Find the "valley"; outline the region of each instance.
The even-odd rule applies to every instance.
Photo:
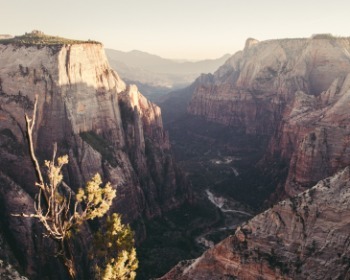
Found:
[[[260,214],[251,219],[248,215],[242,224],[230,232],[224,240],[217,245],[204,234],[200,236],[200,242],[213,247],[194,260],[181,262],[161,279],[272,279],[324,279],[317,272],[312,277],[310,264],[324,261],[336,262],[337,256],[347,258],[348,248],[337,254],[330,248],[326,250],[328,239],[321,234],[329,231],[326,220],[342,209],[338,202],[337,190],[345,194],[349,191],[347,181],[349,160],[349,117],[348,106],[350,62],[349,55],[349,39],[321,35],[303,39],[270,40],[262,42],[252,39],[247,40],[244,50],[235,54],[213,74],[201,75],[190,87],[179,92],[178,104],[186,104],[186,110],[170,108],[176,96],[174,92],[159,105],[165,113],[164,118],[177,159],[190,178],[194,188],[206,192],[210,201],[219,207],[224,215],[230,209],[242,214],[247,206]],[[314,191],[306,191],[315,184],[335,189],[334,196],[328,196],[327,191],[322,191],[316,200],[313,196]],[[342,279],[347,275],[347,263],[341,262],[331,269]],[[243,208],[223,208],[223,198],[235,200],[243,204]],[[323,199],[328,201],[325,216],[319,213]],[[312,225],[325,223],[325,229],[313,232]],[[347,232],[334,225],[339,236],[348,236]],[[344,241],[342,237],[332,245],[341,247]],[[175,118],[171,119],[166,112],[169,107]],[[319,252],[316,248],[319,243],[326,242]],[[346,228],[350,222],[343,220]],[[215,233],[221,232],[219,226]],[[309,211],[311,206],[316,212]],[[309,195],[312,199],[303,199]]]
[[[205,1],[120,1],[11,1],[1,1],[0,32],[0,280],[350,280],[350,69],[349,2],[341,0],[327,1]]]
[[[261,152],[267,144],[265,137],[250,137],[220,124],[211,123],[185,114],[175,122],[164,119],[165,128],[168,129],[174,156],[190,182],[193,193],[193,200],[191,204],[169,213],[155,223],[151,222],[148,230],[150,237],[138,249],[140,253],[140,270],[139,279],[148,279],[160,276],[180,261],[197,257],[207,249],[233,233],[238,225],[250,218],[267,207],[269,198],[275,187],[275,182],[270,177],[255,166],[262,155]],[[147,259],[147,270],[143,272],[142,265],[143,258]],[[175,245],[179,242],[186,245]],[[166,113],[162,107],[162,113]],[[164,267],[163,271],[160,262]]]
[[[35,175],[28,152],[23,114],[32,113],[36,96],[39,100],[35,133],[35,145],[41,162],[51,157],[52,143],[57,143],[59,152],[69,156],[70,164],[62,171],[70,193],[75,193],[96,171],[117,190],[117,197],[109,211],[122,213],[123,222],[129,223],[134,231],[139,262],[136,279],[253,279],[320,279],[322,274],[343,279],[349,278],[349,224],[348,213],[350,149],[350,39],[319,35],[308,38],[259,41],[251,38],[246,41],[244,49],[227,59],[214,73],[202,74],[191,84],[179,90],[172,84],[173,92],[163,94],[168,85],[139,82],[153,95],[158,105],[148,100],[137,86],[125,82],[110,66],[101,43],[65,39],[36,32],[0,40],[0,231],[1,265],[6,262],[31,279],[67,279],[67,273],[54,254],[58,247],[42,235],[40,224],[33,220],[22,220],[13,216],[13,212],[32,210],[35,196]],[[83,238],[74,237],[73,256],[79,260],[77,267],[81,280],[89,276],[97,260],[90,257],[92,239],[97,230],[106,226],[106,220],[96,219],[82,229]]]
[[[159,56],[141,51],[135,50],[128,52],[124,52],[112,49],[106,49],[106,54],[112,68],[116,70],[123,80],[131,84],[136,84],[143,95],[153,102],[160,100],[165,95],[171,91],[184,88],[191,84],[201,73],[212,73],[228,59],[230,55],[226,54],[216,59],[210,59],[195,61],[180,61],[171,59],[167,59]]]

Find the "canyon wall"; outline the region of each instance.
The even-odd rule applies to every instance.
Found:
[[[266,136],[270,139],[263,158],[258,165],[266,169],[278,162],[287,166],[287,179],[282,182],[284,195],[293,195],[304,190],[323,178],[350,164],[349,149],[350,115],[349,111],[350,79],[350,39],[327,36],[316,36],[308,39],[295,39],[273,40],[259,42],[253,39],[248,39],[244,49],[234,55],[212,75],[203,75],[197,79],[193,96],[187,111],[192,115],[199,116],[211,122],[219,123],[249,135]]]
[[[1,227],[21,266],[27,275],[44,279],[44,275],[50,271],[47,265],[54,265],[53,257],[44,256],[42,252],[53,244],[42,238],[42,229],[31,219],[12,217],[13,213],[33,213],[33,198],[38,191],[35,185],[35,175],[29,155],[24,115],[32,116],[35,97],[37,94],[38,104],[34,134],[34,145],[41,164],[52,157],[53,144],[57,142],[59,155],[69,154],[69,165],[63,170],[65,182],[74,190],[84,185],[96,172],[101,174],[104,181],[109,181],[117,191],[117,196],[110,211],[117,211],[122,214],[124,222],[130,222],[139,240],[145,237],[144,219],[149,219],[177,206],[187,199],[188,189],[184,177],[173,162],[167,133],[163,129],[160,108],[143,97],[136,86],[127,86],[109,66],[102,45],[97,43],[78,43],[76,44],[34,45],[0,44],[0,205]],[[44,266],[47,271],[41,271]]]
[[[350,279],[350,246],[349,239],[350,217],[349,205],[350,191],[350,171],[348,167],[333,176],[321,181],[314,187],[292,198],[281,202],[242,225],[238,228],[234,234],[204,253],[200,258],[189,261],[183,261],[160,279],[164,280],[171,279],[183,280],[208,279],[238,279],[242,280],[257,279],[267,280],[284,279]]]

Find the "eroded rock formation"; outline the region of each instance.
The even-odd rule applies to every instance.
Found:
[[[124,221],[131,223],[140,240],[145,236],[143,219],[161,215],[162,212],[175,207],[186,199],[188,191],[182,175],[174,164],[171,154],[168,136],[163,129],[160,109],[141,95],[136,87],[126,85],[109,66],[101,43],[85,43],[44,45],[0,44],[0,204],[1,226],[21,266],[27,275],[44,279],[52,269],[49,257],[44,255],[45,247],[53,245],[42,238],[42,230],[33,220],[13,217],[13,213],[29,213],[33,211],[33,198],[37,191],[35,184],[35,174],[28,154],[24,114],[32,114],[34,98],[38,95],[37,119],[34,138],[35,148],[41,161],[52,158],[52,145],[57,141],[59,154],[68,154],[70,163],[64,171],[64,179],[74,190],[84,185],[97,171],[117,189],[117,195],[111,211],[122,213]]]
[[[209,121],[220,123],[250,135],[267,136],[270,140],[265,153],[264,159],[260,164],[265,168],[279,162],[286,165],[288,170],[287,179],[283,182],[285,195],[293,195],[306,189],[321,179],[331,175],[338,170],[350,164],[349,148],[350,116],[349,106],[350,96],[350,39],[318,36],[308,39],[290,39],[259,42],[249,38],[244,49],[233,56],[212,75],[202,75],[196,82],[197,86],[188,109],[190,114],[202,117]]]
[[[183,280],[208,279],[238,279],[242,280],[259,279],[267,280],[278,279],[350,279],[350,245],[349,241],[350,217],[349,205],[350,191],[350,169],[346,168],[335,175],[319,182],[316,186],[292,198],[281,202],[239,227],[234,234],[206,252],[196,260],[182,262],[174,268],[166,275],[160,279],[164,280],[171,279]]]

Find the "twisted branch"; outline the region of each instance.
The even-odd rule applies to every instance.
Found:
[[[32,119],[29,118],[27,114],[25,114],[27,133],[29,145],[29,149],[31,157],[32,160],[36,171],[39,182],[37,183],[39,187],[43,189],[44,183],[43,177],[40,168],[39,164],[34,151],[34,144],[32,136],[33,134],[33,129],[35,125],[37,105],[38,95],[36,95],[35,98],[33,114]]]
[[[71,209],[71,201],[72,195],[71,188],[63,182],[62,167],[68,163],[68,155],[56,158],[57,152],[57,144],[54,143],[52,161],[45,161],[45,165],[47,169],[45,180],[42,174],[38,159],[35,154],[33,139],[33,132],[35,124],[38,97],[36,94],[35,98],[34,109],[32,118],[29,118],[27,114],[25,116],[30,154],[38,180],[36,185],[40,189],[34,203],[35,214],[16,214],[12,215],[30,218],[37,218],[43,225],[49,237],[59,242],[64,264],[69,272],[71,279],[75,279],[76,274],[75,270],[74,257],[69,239],[72,228],[81,225],[84,221],[98,217],[102,217],[108,210],[115,196],[115,191],[108,182],[104,189],[100,188],[102,181],[100,176],[97,173],[89,183],[88,181],[88,187],[84,190],[80,189],[76,197],[73,209]],[[59,189],[61,185],[69,191],[68,199]],[[85,205],[84,210],[78,209],[78,204],[82,202]]]

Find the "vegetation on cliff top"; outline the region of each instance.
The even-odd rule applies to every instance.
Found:
[[[101,44],[100,42],[89,40],[85,41],[79,40],[68,39],[56,36],[53,36],[47,35],[42,32],[37,30],[33,30],[33,31],[29,33],[25,33],[24,35],[18,36],[11,38],[0,39],[0,44],[11,44],[23,46],[31,46],[36,45],[34,46],[51,45],[58,45],[79,44],[86,44],[84,43],[93,44]]]

